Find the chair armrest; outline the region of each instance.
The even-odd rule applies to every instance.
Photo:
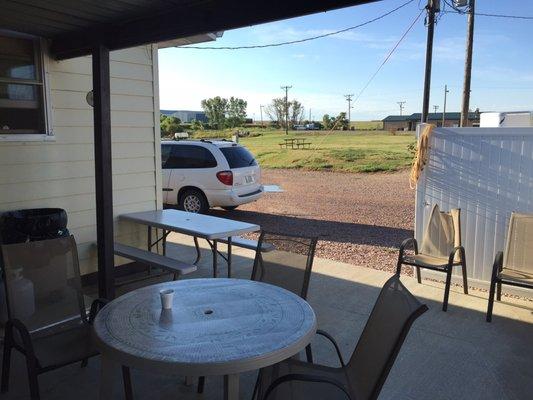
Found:
[[[342,354],[338,345],[334,338],[332,336],[326,332],[322,330],[317,330],[316,334],[320,335],[324,337],[330,341],[333,345],[335,349],[340,362],[342,367],[346,366],[345,365],[342,355]]]
[[[414,238],[407,238],[401,243],[399,251],[400,251],[400,255],[403,256],[403,254],[407,246],[412,245],[416,255],[417,253],[418,255],[418,244],[416,239]]]
[[[35,358],[35,354],[34,351],[31,337],[27,328],[20,320],[16,319],[11,319],[6,322],[5,329],[5,346],[10,344],[18,347],[14,340],[14,330],[17,330],[22,341],[22,345],[24,352],[26,356],[31,358]]]
[[[264,397],[260,400],[267,400],[272,391],[282,384],[287,382],[294,381],[310,382],[321,383],[326,383],[334,386],[343,391],[347,399],[352,400],[352,399],[349,393],[342,383],[332,378],[321,376],[316,375],[300,374],[287,374],[276,379],[268,388]]]
[[[109,300],[102,298],[96,298],[92,303],[90,309],[88,323],[92,324],[97,314],[105,305],[109,303]]]
[[[465,256],[465,250],[463,246],[456,246],[452,251],[449,256],[449,257],[448,261],[450,265],[454,263],[454,259],[456,254],[458,251],[460,252],[461,260],[464,260]]]

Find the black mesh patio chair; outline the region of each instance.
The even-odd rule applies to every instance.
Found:
[[[285,234],[281,234],[262,231],[259,238],[251,278],[253,280],[271,284],[281,287],[290,291],[306,300],[307,296],[315,250],[318,238]],[[200,376],[198,387],[198,393],[202,393],[204,388],[205,378]],[[312,361],[311,345],[306,348],[307,360]],[[265,246],[272,247],[276,250],[265,252],[260,251]]]
[[[510,219],[505,248],[505,252],[498,252],[494,261],[489,294],[489,298],[486,321],[491,323],[495,293],[498,301],[501,301],[501,294],[502,284],[520,287],[529,289],[533,289],[533,214],[526,214],[512,213]]]
[[[465,250],[462,245],[461,232],[460,209],[453,209],[449,212],[440,212],[438,205],[434,205],[426,228],[422,240],[421,246],[419,247],[416,239],[410,238],[404,240],[400,247],[396,273],[400,275],[402,265],[415,266],[418,283],[421,283],[421,273],[420,269],[423,268],[446,273],[446,278],[444,296],[442,310],[447,311],[449,295],[451,284],[451,278],[454,267],[459,266],[462,268],[463,288],[465,294],[468,294],[468,288],[466,262]],[[413,248],[415,254],[407,254],[405,251],[410,244]]]
[[[280,234],[262,231],[258,242],[259,246],[268,245],[274,246],[275,250],[267,252],[256,251],[253,269],[251,279],[257,281],[272,284],[287,289],[306,300],[307,296],[315,250],[318,238],[314,237],[296,236],[285,234]]]
[[[5,284],[8,318],[5,328],[1,391],[7,392],[9,384],[11,353],[14,348],[25,356],[31,399],[39,399],[38,375],[80,361],[86,367],[88,358],[98,354],[92,343],[91,336],[91,324],[100,308],[107,302],[100,298],[93,302],[88,316],[81,288],[81,282],[76,243],[72,236],[61,238],[1,246],[3,265],[3,279]]]
[[[348,362],[345,363],[338,346],[334,339],[324,331],[316,332],[325,337],[334,345],[341,367],[332,367],[310,363],[291,358],[261,370],[254,394],[260,400],[279,400],[283,399],[299,400],[325,399],[329,400],[340,399],[365,400],[377,399],[405,339],[414,321],[427,310],[426,306],[420,303],[404,286],[399,280],[399,276],[395,275],[386,282],[382,288],[357,344]]]

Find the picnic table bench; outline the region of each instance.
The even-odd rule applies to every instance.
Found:
[[[256,250],[258,246],[258,241],[244,238],[239,236],[232,236],[231,239],[231,245],[251,250]],[[261,247],[261,252],[269,252],[275,249],[274,245],[267,243],[263,243]],[[223,243],[228,244],[228,239],[221,239],[220,242]]]
[[[284,148],[299,149],[309,149],[312,143],[308,141],[307,140],[306,142],[307,138],[285,138],[283,143],[279,143],[277,144],[281,147],[280,148],[286,147]]]
[[[193,272],[197,270],[197,266],[193,264],[190,264],[174,259],[146,250],[115,242],[114,245],[114,252],[116,255],[146,264],[152,267],[161,268],[161,269],[174,274],[174,279],[177,279],[179,276]]]

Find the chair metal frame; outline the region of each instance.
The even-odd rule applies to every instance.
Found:
[[[299,296],[306,300],[309,287],[312,267],[314,259],[318,237],[301,235],[283,233],[283,234],[267,231],[261,231],[261,233],[258,242],[258,246],[254,260],[253,271],[252,269],[251,280],[261,281],[261,276],[257,276],[260,272],[262,267],[263,257],[262,253],[260,250],[264,240],[265,235],[278,235],[285,238],[285,240],[293,240],[297,242],[297,239],[304,239],[310,241],[308,254],[307,255],[307,260],[305,268],[304,282]]]
[[[390,353],[369,398],[365,400],[375,400],[377,399],[398,355],[410,329],[415,320],[421,315],[429,309],[425,304],[421,304],[409,317],[404,324],[391,352]],[[348,388],[341,382],[330,377],[317,375],[305,374],[287,374],[276,379],[270,384],[261,400],[267,400],[274,390],[279,386],[285,383],[293,381],[324,383],[331,385],[341,390],[349,400],[361,400],[352,397]],[[317,334],[325,337],[333,344],[342,369],[346,368],[346,364],[344,361],[337,342],[325,331],[318,330]],[[397,280],[401,285],[398,275],[393,275],[384,285],[386,288],[393,280]],[[255,399],[258,384],[257,382],[252,399]],[[377,306],[378,302],[377,300],[370,315],[371,316]],[[363,332],[367,327],[366,325]]]
[[[36,355],[34,351],[32,336],[30,332],[24,323],[18,319],[11,317],[11,311],[9,305],[9,288],[6,280],[4,267],[1,269],[5,287],[7,307],[8,311],[8,320],[5,326],[4,347],[3,353],[1,387],[0,391],[4,393],[8,391],[9,385],[11,354],[12,350],[17,350],[25,357],[28,376],[31,399],[36,400],[40,398],[38,379],[38,375],[81,361],[81,366],[84,367],[88,364],[88,358],[98,355],[97,352],[89,354],[81,358],[64,363],[53,365],[42,365]],[[90,308],[89,315],[80,308],[80,313],[81,323],[91,325],[100,309],[102,309],[109,300],[100,298],[93,301]],[[78,264],[78,256],[76,243],[72,235],[70,237],[72,248],[73,261]],[[18,344],[15,339],[15,331],[19,336],[22,342]],[[80,298],[80,305],[84,305],[83,298]],[[63,240],[64,238],[46,240]],[[79,268],[75,270],[79,272]]]
[[[489,291],[489,297],[486,318],[486,322],[491,322],[492,318],[495,294],[497,301],[501,301],[502,284],[529,289],[533,289],[533,284],[516,280],[512,280],[506,279],[500,275],[504,268],[504,252],[500,251],[496,255],[494,260]],[[507,238],[506,251],[509,251],[509,242],[511,234],[511,226],[516,215],[512,214]],[[532,264],[533,260],[531,260]]]
[[[405,259],[405,251],[411,245],[415,255],[419,255],[418,243],[415,238],[407,238],[400,245],[396,271],[397,276],[401,274],[401,269],[402,265],[407,265],[415,267],[416,271],[417,280],[420,285],[421,281],[421,268],[423,268],[439,272],[442,272],[446,274],[445,288],[443,301],[442,310],[446,312],[448,307],[449,297],[453,267],[457,266],[461,266],[462,271],[463,287],[464,294],[468,294],[468,286],[465,248],[461,245],[455,246],[448,256],[448,263],[441,265],[434,265],[421,264]],[[456,261],[456,256],[458,252],[459,254],[460,261]],[[460,215],[458,223],[460,230]],[[459,237],[461,237],[461,233],[459,229]],[[430,213],[433,214],[434,210]]]

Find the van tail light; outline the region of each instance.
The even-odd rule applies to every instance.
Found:
[[[216,175],[219,181],[224,184],[230,186],[234,185],[233,184],[233,175],[232,171],[221,171],[216,174]]]

